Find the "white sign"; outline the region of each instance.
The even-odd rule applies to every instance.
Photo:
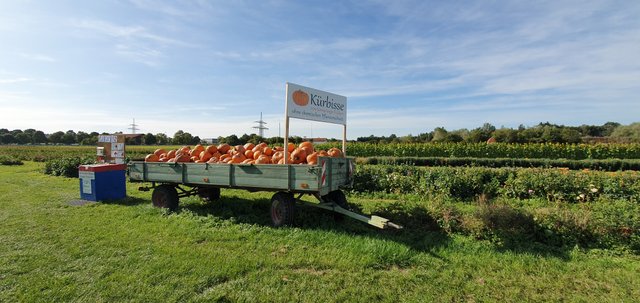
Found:
[[[100,135],[98,139],[98,142],[110,143],[111,142],[117,142],[117,136],[113,135]]]
[[[117,151],[123,151],[124,149],[124,143],[111,143],[111,150],[114,151],[114,150]]]
[[[82,182],[82,192],[86,194],[92,194],[92,192],[91,181],[95,179],[95,175],[94,172],[85,171],[81,171],[80,173],[79,171],[79,178]]]
[[[347,98],[343,96],[291,83],[286,83],[287,101],[287,114],[289,117],[330,123],[346,125]]]

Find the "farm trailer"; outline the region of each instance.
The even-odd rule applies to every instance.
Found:
[[[154,206],[167,208],[174,210],[178,208],[179,198],[197,195],[208,200],[216,200],[220,198],[220,188],[244,189],[250,191],[267,191],[276,192],[271,199],[270,212],[273,226],[292,225],[297,204],[302,204],[332,211],[383,229],[390,228],[400,229],[402,227],[378,216],[367,217],[349,210],[346,198],[341,189],[352,185],[355,166],[353,158],[318,157],[318,165],[266,164],[225,164],[149,162],[133,161],[128,164],[128,175],[131,182],[152,182],[152,187],[142,187],[138,189],[146,191],[153,189],[152,200]],[[317,198],[317,203],[300,200],[305,195],[311,195]]]

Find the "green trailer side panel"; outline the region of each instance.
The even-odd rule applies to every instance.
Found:
[[[322,165],[311,166],[307,165],[264,165],[236,164],[232,165],[220,164],[172,163],[163,163],[133,162],[129,163],[129,176],[131,180],[151,182],[162,182],[195,185],[204,185],[224,187],[285,191],[308,192],[314,192],[324,195],[331,191],[339,189],[350,182],[352,168],[349,163],[354,159],[336,158],[321,158],[324,163],[324,183],[322,177]]]
[[[288,190],[288,182],[287,173],[288,167],[284,165],[258,165],[260,166],[252,165],[233,165],[232,167],[233,173],[231,174],[232,186],[242,187],[265,188],[269,188],[283,190]]]
[[[292,188],[297,189],[295,190],[313,191],[315,192],[319,190],[320,183],[319,180],[319,170],[314,167],[306,165],[290,165],[291,169],[291,180]]]
[[[160,182],[183,183],[183,168],[182,164],[160,163],[144,163],[144,166],[146,166],[146,174],[145,179],[153,181]]]
[[[198,184],[222,186],[230,186],[230,179],[229,177],[231,169],[231,165],[217,165],[189,163],[190,164],[185,164],[186,170],[185,179],[185,183],[190,184]]]
[[[331,190],[335,190],[339,189],[339,187],[344,185],[347,181],[347,163],[343,161],[332,161],[330,170],[331,172],[331,182],[330,186]]]

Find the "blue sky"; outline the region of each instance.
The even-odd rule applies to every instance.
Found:
[[[278,124],[284,129],[284,88],[287,81],[348,96],[348,137],[417,134],[441,126],[448,129],[475,128],[486,122],[505,127],[529,126],[546,121],[565,125],[598,124],[613,120],[625,124],[640,120],[640,1],[209,1],[201,0],[187,1],[107,0],[101,1],[0,1],[0,127],[15,129],[35,128],[50,132],[68,129],[103,132],[125,131],[133,117],[143,132],[172,134],[180,129],[205,138],[253,132],[252,127],[262,111],[271,136],[278,135]],[[341,126],[293,120],[291,135],[341,137]]]

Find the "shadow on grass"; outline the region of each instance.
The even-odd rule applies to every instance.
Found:
[[[376,214],[403,226],[403,230],[381,230],[359,221],[344,217],[337,220],[333,212],[299,204],[296,210],[296,227],[304,229],[329,231],[335,233],[355,235],[379,239],[384,239],[404,244],[417,251],[427,253],[437,258],[442,258],[432,253],[435,248],[449,246],[451,239],[448,232],[442,229],[439,223],[426,210],[419,208],[407,210],[400,207],[391,206],[373,212]],[[196,214],[204,216],[212,215],[224,219],[232,219],[236,222],[264,226],[271,226],[270,211],[270,200],[265,198],[247,199],[236,197],[223,197],[219,201],[190,203],[183,203],[179,211],[186,209]],[[520,234],[528,230],[510,229],[508,221],[502,223],[491,234],[495,249],[499,252],[510,252],[533,255],[548,258],[568,259],[570,248],[550,246],[535,241],[530,235]],[[521,217],[515,217],[511,219],[517,220]]]
[[[122,205],[126,205],[131,206],[150,203],[150,200],[146,199],[143,199],[135,197],[128,196],[123,199],[113,200],[101,201],[101,203],[107,204]]]

